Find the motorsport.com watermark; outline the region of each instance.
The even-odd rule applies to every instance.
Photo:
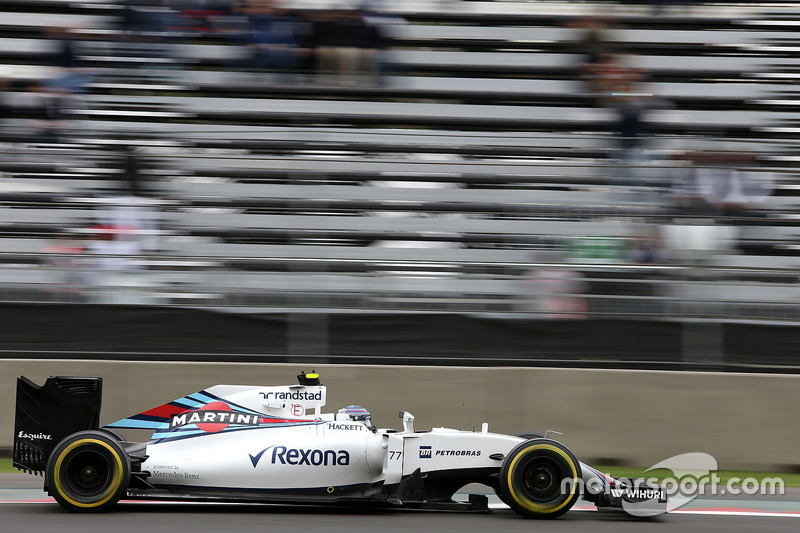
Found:
[[[658,463],[647,469],[642,476],[647,476],[648,472],[659,470],[668,470],[672,472],[672,476],[646,477],[635,479],[618,478],[613,485],[602,480],[598,477],[591,477],[588,481],[577,479],[578,487],[585,494],[604,495],[613,499],[619,498],[622,506],[628,513],[640,516],[651,516],[668,512],[682,507],[698,497],[705,496],[767,495],[772,496],[785,494],[785,481],[779,477],[731,477],[724,480],[717,474],[718,466],[717,460],[709,454],[697,452],[674,456]],[[563,482],[561,488],[564,493],[570,492],[573,481],[568,479]]]

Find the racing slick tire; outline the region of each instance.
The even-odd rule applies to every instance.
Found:
[[[537,438],[520,443],[504,459],[501,469],[498,495],[510,508],[522,516],[529,518],[555,518],[567,512],[580,497],[579,482],[581,475],[580,463],[565,446],[554,440],[543,438]]]
[[[545,438],[545,435],[542,434],[537,432],[533,432],[525,431],[526,432],[515,433],[513,436],[522,438],[530,440],[531,439],[541,438]]]
[[[61,506],[71,511],[82,512],[95,512],[102,511],[117,503],[125,493],[129,483],[131,474],[130,458],[114,437],[105,432],[94,430],[76,432],[62,440],[53,451],[49,458],[46,470],[46,483],[49,492]]]
[[[117,441],[124,441],[126,440],[120,433],[113,429],[107,428],[100,428],[96,431],[99,431],[105,433],[113,438]]]

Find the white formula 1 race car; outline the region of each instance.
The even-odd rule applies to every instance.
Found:
[[[486,423],[479,432],[439,428],[415,432],[412,414],[401,411],[403,430],[376,429],[364,407],[348,406],[335,413],[322,413],[327,391],[315,373],[300,373],[297,385],[270,387],[218,385],[99,428],[102,378],[50,377],[42,387],[21,376],[18,380],[13,464],[18,469],[44,476],[44,488],[67,510],[82,512],[103,511],[123,499],[136,499],[366,505],[394,507],[487,510],[488,497],[474,494],[465,502],[452,501],[455,493],[467,484],[478,483],[491,487],[505,504],[526,518],[554,518],[567,512],[581,496],[601,509],[625,510],[634,515],[648,516],[666,511],[666,496],[661,489],[613,479],[577,460],[565,445],[532,432],[513,436],[488,432]],[[114,429],[147,429],[155,431],[147,443],[127,442]]]

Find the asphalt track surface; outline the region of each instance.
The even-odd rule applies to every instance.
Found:
[[[265,532],[387,533],[416,531],[422,533],[503,532],[649,532],[667,533],[678,532],[755,532],[763,533],[793,531],[800,523],[796,518],[780,517],[751,517],[672,514],[656,520],[646,521],[588,511],[572,511],[557,520],[537,521],[522,519],[510,510],[493,511],[489,514],[470,514],[427,511],[376,511],[276,506],[210,506],[163,504],[119,504],[114,511],[101,514],[84,515],[68,513],[54,503],[32,503],[28,504],[4,504],[0,509],[3,531],[24,533],[34,532],[84,533],[88,531],[102,531],[120,533],[151,531],[218,533],[233,530],[238,533]]]
[[[785,502],[771,501],[712,500],[686,513],[675,513],[647,520],[632,518],[622,514],[575,510],[556,520],[526,520],[507,509],[495,509],[488,513],[468,513],[433,511],[391,510],[273,505],[250,505],[131,502],[120,503],[111,511],[99,514],[76,514],[65,511],[41,490],[41,478],[17,474],[0,474],[0,531],[18,533],[84,533],[88,531],[101,531],[119,533],[139,533],[144,530],[201,533],[208,532],[219,533],[234,530],[238,533],[263,532],[386,533],[415,531],[419,533],[524,532],[557,532],[630,533],[721,532],[771,533],[797,530],[800,524],[800,497],[795,493]]]

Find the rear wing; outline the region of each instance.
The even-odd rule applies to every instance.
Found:
[[[13,466],[28,473],[42,475],[46,468],[49,455],[62,439],[77,431],[99,428],[102,388],[102,378],[72,377],[49,377],[43,386],[39,386],[23,376],[17,379],[16,409],[14,435]]]

